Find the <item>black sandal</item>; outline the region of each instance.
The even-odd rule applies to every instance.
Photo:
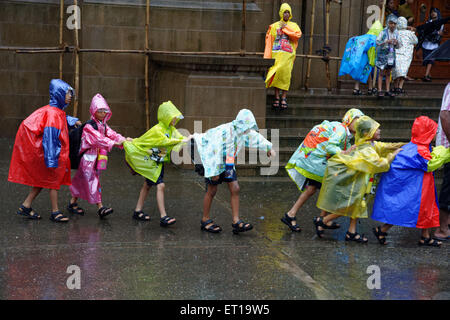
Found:
[[[295,218],[290,217],[286,212],[284,216],[284,217],[280,219],[280,220],[284,223],[294,232],[300,232],[301,230],[300,226],[296,223],[293,225],[292,226],[292,221],[296,222],[296,218],[294,217]]]
[[[78,205],[75,201],[75,203],[69,203],[67,209],[70,213],[82,215],[82,217],[85,213],[84,208],[83,210],[80,206],[79,208]]]
[[[283,110],[288,108],[287,100],[286,98],[282,98],[281,100],[281,104],[280,109],[281,109]]]
[[[67,222],[69,221],[68,217],[64,216],[61,211],[56,211],[58,212],[52,212],[50,218],[51,221],[58,222]]]
[[[353,95],[358,96],[362,95],[362,94],[361,90],[357,89],[353,89]]]
[[[316,233],[319,238],[323,238],[324,230],[319,230],[319,227],[321,227],[325,229],[326,226],[324,222],[323,221],[323,217],[315,217],[313,220],[314,226],[315,224]]]
[[[372,228],[373,232],[376,237],[378,241],[381,245],[385,245],[387,244],[386,239],[387,233],[381,231],[381,226],[379,226],[375,228]]]
[[[280,99],[279,97],[275,99],[272,105],[273,108],[276,109],[280,107]]]
[[[161,218],[160,219],[160,226],[165,227],[173,224],[176,223],[176,220],[173,218],[166,215],[165,217]],[[173,220],[175,221],[170,222],[168,221]]]
[[[216,225],[212,219],[210,219],[206,221],[205,222],[201,221],[201,229],[202,231],[206,231],[212,233],[218,233],[222,231],[222,229],[220,226]],[[207,224],[208,226],[209,224],[213,224],[212,225],[207,228]]]
[[[367,94],[368,96],[372,96],[374,92],[373,91],[372,89],[368,89]]]
[[[150,220],[150,216],[142,211],[142,210],[138,211],[134,211],[133,216],[132,215],[133,219],[134,219],[142,221],[148,221]]]
[[[237,222],[238,223],[232,224],[232,226],[233,230],[231,231],[235,234],[239,234],[237,233],[249,231],[253,229],[253,227],[251,224],[247,223],[245,223],[242,219]]]
[[[21,206],[17,212],[18,215],[22,215],[28,218],[28,219],[37,220],[41,219],[41,216],[34,211],[31,207],[29,208],[24,207],[26,206],[21,205]]]
[[[424,246],[439,247],[441,246],[442,242],[435,240],[430,237],[430,238],[421,237],[421,241],[418,242],[419,247],[420,246]],[[422,241],[424,242],[421,242]]]
[[[112,208],[102,207],[98,210],[98,214],[101,219],[105,218],[108,215],[112,213],[113,213],[113,209]]]
[[[372,94],[375,95],[379,94],[378,93],[378,89],[377,88],[373,88],[372,90]]]
[[[350,233],[348,230],[346,233],[345,241],[354,241],[360,243],[368,243],[368,239],[366,238],[364,238],[364,234],[362,235],[356,232],[354,233]]]

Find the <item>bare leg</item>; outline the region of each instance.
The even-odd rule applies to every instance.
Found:
[[[398,87],[401,89],[403,89],[404,81],[405,83],[405,78],[403,77],[401,78],[400,78]]]
[[[23,206],[27,208],[30,208],[32,203],[34,200],[39,194],[42,190],[42,188],[38,187],[32,187],[32,188],[29,193],[27,197],[23,203]]]
[[[280,94],[279,93],[280,89],[276,87],[275,88],[275,99],[279,99],[280,98]]]
[[[359,82],[360,81],[355,81],[354,86],[354,91],[356,91],[360,89]]]
[[[52,209],[52,213],[58,212],[59,211],[58,204],[58,190],[52,189],[50,189],[49,192],[51,203]],[[69,219],[68,217],[64,217],[59,220],[61,221],[68,221]],[[60,214],[56,215],[55,218],[57,218],[60,216],[62,216],[61,212]]]
[[[313,195],[314,195],[317,189],[315,186],[309,185],[308,185],[305,190],[301,193],[299,197],[293,206],[287,213],[289,217],[294,218],[299,210],[308,199]]]
[[[431,67],[432,69],[432,64],[427,64],[425,77],[430,77]]]
[[[440,238],[447,238],[450,234],[448,226],[449,220],[450,214],[449,216],[449,211],[442,209],[440,209],[439,214],[440,212],[439,217],[440,225],[435,231],[434,236]]]
[[[233,223],[237,223],[240,219],[239,218],[239,195],[240,189],[239,185],[237,181],[234,181],[227,184],[230,192],[231,199],[232,215],[232,219]]]
[[[142,210],[146,199],[150,190],[151,187],[144,181],[143,185],[140,191],[139,197],[136,206],[135,211],[137,211],[137,212]]]
[[[381,92],[382,90],[383,71],[382,70],[378,70],[378,92]]]
[[[386,92],[389,92],[390,90],[390,71],[386,71],[385,74],[386,79],[385,77],[386,86]]]

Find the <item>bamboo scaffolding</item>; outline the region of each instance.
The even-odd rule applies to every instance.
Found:
[[[386,0],[384,0],[382,5],[382,9],[381,14],[380,21],[382,24],[383,25],[385,13],[386,4]],[[377,69],[375,65],[374,69],[372,82],[373,86],[373,88],[375,88],[378,76],[377,73]]]
[[[241,43],[240,54],[241,56],[245,56],[245,44],[246,38],[245,40],[246,30],[246,0],[243,0],[242,7],[242,19],[241,38]]]
[[[149,64],[149,59],[150,57],[148,52],[149,50],[149,30],[150,8],[150,0],[146,0],[146,23],[145,28],[146,32],[145,45],[145,49],[146,53],[145,58],[145,100],[146,122],[146,129],[149,130],[150,126],[150,121],[149,100],[149,76],[148,72]]]
[[[79,95],[79,73],[80,69],[79,62],[79,43],[78,30],[77,25],[74,30],[75,34],[75,47],[74,51],[75,57],[75,73],[74,77],[75,89],[76,95],[75,93],[74,104],[74,114],[73,112],[74,117],[77,117],[78,109]],[[74,0],[74,5],[76,6],[78,5],[78,1]],[[76,17],[77,22],[80,17]]]
[[[312,4],[311,21],[310,40],[309,45],[309,56],[313,55],[312,54],[313,39],[314,31],[314,24],[315,14],[316,0],[312,0]],[[307,65],[307,71],[305,83],[305,89],[307,90],[309,87],[309,81],[311,69],[311,64],[312,60],[308,56]]]
[[[325,48],[329,48],[329,27],[330,7],[330,0],[326,0],[326,30],[325,34],[326,42]],[[326,75],[327,77],[328,91],[331,92],[331,77],[329,65],[329,59],[328,59],[326,60],[325,61]],[[327,55],[328,57],[328,53],[327,51]]]
[[[64,7],[64,0],[60,0],[60,20],[59,39],[59,44],[62,49],[63,46],[63,27]],[[65,52],[61,52],[60,54],[59,61],[59,78],[62,79],[63,58],[64,53]]]

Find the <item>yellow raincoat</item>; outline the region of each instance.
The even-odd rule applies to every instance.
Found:
[[[266,88],[271,87],[275,87],[285,91],[289,90],[291,79],[291,75],[295,58],[297,46],[302,33],[299,27],[295,22],[291,22],[292,14],[291,8],[287,3],[283,3],[280,8],[279,14],[280,16],[280,21],[271,24],[266,34],[264,58],[271,59],[271,58],[275,59],[275,64],[269,69],[266,80]],[[290,12],[290,17],[285,27],[281,29],[281,23],[284,22],[283,18],[283,14],[286,10]]]
[[[348,154],[339,153],[329,159],[319,196],[317,203],[317,207],[328,212],[350,217],[353,219],[358,218],[368,218],[368,203],[373,197],[374,192],[373,180],[374,174],[388,171],[391,163],[395,156],[391,153],[406,143],[386,143],[375,141],[370,141],[378,128],[379,124],[368,116],[363,116],[357,122],[355,126],[356,135],[355,138],[355,146],[357,147]]]
[[[181,113],[171,101],[167,101],[160,105],[158,111],[158,123],[140,137],[135,139],[131,142],[124,142],[123,146],[125,151],[125,159],[132,169],[151,181],[156,182],[162,170],[162,162],[170,162],[170,154],[172,150],[179,151],[183,143],[184,136],[179,133],[171,123],[174,118],[178,118],[175,124],[183,117]]]

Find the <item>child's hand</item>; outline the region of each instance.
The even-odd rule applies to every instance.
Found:
[[[346,155],[350,153],[351,152],[356,149],[356,145],[353,145],[348,149],[340,152],[345,155]]]
[[[189,135],[189,136],[184,138],[182,141],[182,142],[186,142],[190,141],[193,137],[193,135]]]
[[[268,151],[267,154],[267,155],[269,158],[274,157],[276,156],[276,152],[272,149]]]
[[[119,142],[115,142],[115,145],[118,146],[123,145],[123,143],[125,140]]]
[[[77,126],[81,126],[82,124],[83,123],[79,120],[74,124]]]
[[[395,157],[400,151],[404,150],[401,148],[400,148],[396,150],[392,153]]]
[[[126,141],[130,142],[133,141],[133,138],[128,137],[127,136]]]

